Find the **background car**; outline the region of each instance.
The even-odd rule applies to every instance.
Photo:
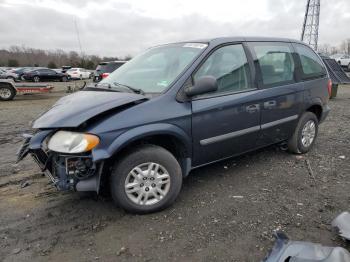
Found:
[[[94,73],[94,77],[93,80],[94,82],[98,82],[105,78],[109,76],[109,74],[116,70],[117,69],[121,66],[127,62],[125,61],[113,61],[109,62],[101,62],[97,67]]]
[[[69,78],[74,79],[89,79],[90,77],[90,72],[83,68],[72,68],[68,70],[67,69],[66,73]]]
[[[68,70],[72,68],[72,66],[63,66],[62,65],[61,70],[62,73],[66,73]]]
[[[346,67],[350,72],[350,55],[342,54],[337,54],[330,56],[330,57],[334,59],[343,67]]]
[[[23,79],[36,82],[45,81],[59,81],[66,82],[68,79],[67,75],[63,73],[60,73],[50,69],[36,69],[31,71],[30,71],[23,74]]]
[[[18,79],[21,80],[25,80],[22,77],[25,72],[28,72],[36,69],[40,69],[37,67],[21,67],[23,68],[18,68],[13,71],[14,73],[18,75]]]
[[[19,76],[16,73],[9,71],[1,69],[0,70],[0,79],[9,79],[14,81],[18,81],[19,80]]]

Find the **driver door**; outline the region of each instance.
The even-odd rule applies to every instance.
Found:
[[[194,82],[201,77],[207,75],[215,77],[218,83],[218,90],[214,92],[194,97],[192,101],[192,124],[193,146],[193,165],[198,166],[245,152],[255,148],[260,128],[260,110],[259,91],[254,86],[252,82],[251,73],[252,64],[249,64],[242,44],[233,44],[221,47],[212,52],[206,60],[194,74],[193,77]]]

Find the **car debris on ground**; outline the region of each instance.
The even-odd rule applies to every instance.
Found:
[[[297,241],[292,241],[282,232],[276,232],[275,234],[276,240],[275,244],[268,256],[262,262],[324,262],[350,262],[350,253],[345,249],[341,247],[328,247],[313,243],[309,242]]]
[[[350,240],[350,213],[348,212],[344,212],[342,213],[332,221],[332,227],[336,229],[340,236],[348,240]]]

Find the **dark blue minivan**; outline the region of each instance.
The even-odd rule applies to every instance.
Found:
[[[29,153],[59,190],[94,191],[98,193],[108,187],[116,204],[130,212],[147,213],[163,209],[174,202],[180,191],[183,179],[195,168],[277,143],[287,143],[290,152],[300,154],[308,152],[315,142],[319,125],[328,114],[329,92],[332,84],[322,60],[310,47],[301,42],[289,39],[233,37],[168,44],[152,48],[137,56],[96,85],[87,86],[84,90],[62,98],[53,107],[34,122],[35,135],[28,135],[18,154],[19,161]]]

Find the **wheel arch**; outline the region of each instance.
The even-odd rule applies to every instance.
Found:
[[[314,104],[310,106],[306,109],[306,112],[311,112],[315,114],[319,122],[322,118],[323,109],[322,106],[319,104]]]
[[[191,168],[192,148],[190,138],[183,129],[171,124],[152,124],[150,125],[137,127],[125,132],[115,139],[107,149],[103,150],[97,150],[93,151],[94,159],[99,160],[105,159],[108,162],[114,162],[119,157],[136,147],[143,144],[150,144],[160,146],[166,149],[173,154],[178,161],[182,169],[183,175],[187,176]]]

